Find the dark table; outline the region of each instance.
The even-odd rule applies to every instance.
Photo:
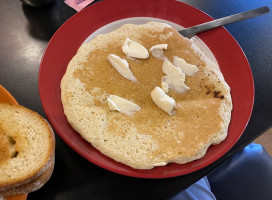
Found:
[[[268,15],[226,26],[227,30],[234,36],[244,51],[249,61],[253,73],[255,86],[255,102],[252,115],[247,127],[242,136],[233,148],[223,157],[211,165],[199,171],[183,176],[159,180],[140,179],[123,176],[108,171],[94,165],[80,156],[72,150],[56,135],[56,163],[54,172],[49,182],[41,189],[28,195],[28,199],[124,199],[145,199],[149,198],[156,199],[166,199],[189,186],[210,172],[235,153],[243,148],[272,126],[272,58],[272,16]],[[64,4],[62,0],[54,0],[51,4],[38,8],[29,7],[18,1],[0,1],[0,25],[1,29],[0,50],[0,83],[14,96],[18,103],[37,112],[46,118],[39,96],[38,83],[39,64],[48,42],[58,28],[70,17],[76,13],[73,9]],[[233,0],[223,1],[213,0],[193,1],[185,0],[184,2],[192,5],[204,11],[214,18],[218,18],[262,6],[266,5],[272,8],[271,0],[243,0],[239,1]]]

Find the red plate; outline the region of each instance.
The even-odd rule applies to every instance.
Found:
[[[230,85],[234,106],[228,136],[224,142],[209,148],[206,154],[202,159],[185,164],[169,164],[163,167],[159,167],[149,170],[136,170],[117,162],[103,155],[82,138],[79,134],[72,129],[65,117],[60,97],[60,82],[66,70],[68,63],[76,53],[77,50],[87,37],[100,28],[109,23],[126,18],[137,17],[150,17],[162,19],[187,27],[213,20],[208,15],[195,8],[180,2],[173,0],[107,0],[93,5],[76,14],[72,17],[58,30],[50,41],[41,63],[39,75],[39,88],[42,104],[49,120],[54,128],[62,139],[74,150],[91,162],[110,171],[129,176],[147,178],[162,178],[178,176],[193,172],[202,168],[214,162],[226,153],[237,141],[242,134],[249,120],[252,110],[254,98],[254,87],[252,73],[248,62],[243,52],[238,44],[228,31],[223,28],[219,28],[199,35],[215,56],[227,83]]]

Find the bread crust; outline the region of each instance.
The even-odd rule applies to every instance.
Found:
[[[10,196],[11,196],[23,194],[27,194],[31,192],[33,192],[39,189],[49,180],[52,175],[54,169],[55,161],[55,157],[51,158],[53,159],[50,159],[49,165],[45,172],[38,177],[31,181],[15,187],[2,191],[0,191],[0,196],[5,196],[3,197]]]
[[[14,167],[16,164],[16,162],[24,163],[25,162],[23,157],[20,157],[20,153],[24,153],[30,145],[32,141],[28,139],[30,138],[25,139],[26,135],[22,138],[19,138],[23,136],[20,132],[26,127],[30,128],[31,131],[33,126],[37,126],[35,130],[39,131],[41,141],[37,141],[40,143],[35,145],[41,148],[42,144],[47,142],[44,149],[40,151],[45,153],[42,158],[38,161],[37,165],[27,173],[17,177],[15,174],[12,178],[0,178],[0,192],[28,183],[38,178],[48,170],[51,166],[54,159],[55,149],[55,138],[54,133],[52,128],[46,120],[37,113],[20,105],[12,105],[0,103],[0,124],[6,133],[11,134],[18,146],[16,150],[19,155],[15,158],[11,158],[1,165],[0,166],[0,176],[4,177],[5,170]],[[16,129],[18,132],[12,134],[12,131]],[[13,124],[13,128],[9,126],[6,124]],[[19,143],[23,141],[25,143],[23,146]],[[27,153],[33,154],[37,153],[32,151]],[[13,130],[8,130],[9,127]],[[14,162],[13,159],[18,159]],[[25,119],[19,119],[23,117]],[[18,126],[18,131],[16,126]],[[17,138],[19,140],[16,142]]]

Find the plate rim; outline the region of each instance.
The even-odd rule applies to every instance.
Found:
[[[8,98],[8,102],[0,102],[3,103],[7,103],[17,105],[19,105],[17,101],[13,96],[12,94],[11,96],[11,94],[4,86],[0,84],[0,93],[2,93]]]

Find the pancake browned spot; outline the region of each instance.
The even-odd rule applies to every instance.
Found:
[[[69,64],[61,83],[61,94],[64,112],[73,128],[85,139],[104,154],[117,161],[138,169],[149,169],[155,166],[162,166],[172,162],[185,163],[203,157],[208,147],[212,144],[218,144],[226,137],[231,115],[232,105],[229,87],[225,81],[217,65],[211,62],[197,46],[188,39],[183,37],[172,28],[165,24],[153,22],[142,25],[135,25],[127,24],[110,33],[98,36],[87,44],[82,46]],[[122,51],[122,45],[127,37],[141,44],[147,49],[158,44],[168,44],[168,49],[163,51],[165,55],[172,63],[174,55],[182,58],[188,63],[198,66],[199,71],[193,76],[186,76],[185,84],[191,89],[182,95],[171,91],[167,94],[175,99],[177,107],[172,117],[157,107],[151,99],[150,93],[157,86],[161,87],[161,77],[165,75],[162,70],[163,61],[155,58],[151,54],[148,59],[138,59],[139,63],[127,58],[130,69],[139,82],[134,83],[121,76],[111,65],[107,59],[109,54],[114,54],[124,59],[125,55]],[[142,109],[130,116],[108,109],[107,99],[108,95],[116,95],[136,103]]]

